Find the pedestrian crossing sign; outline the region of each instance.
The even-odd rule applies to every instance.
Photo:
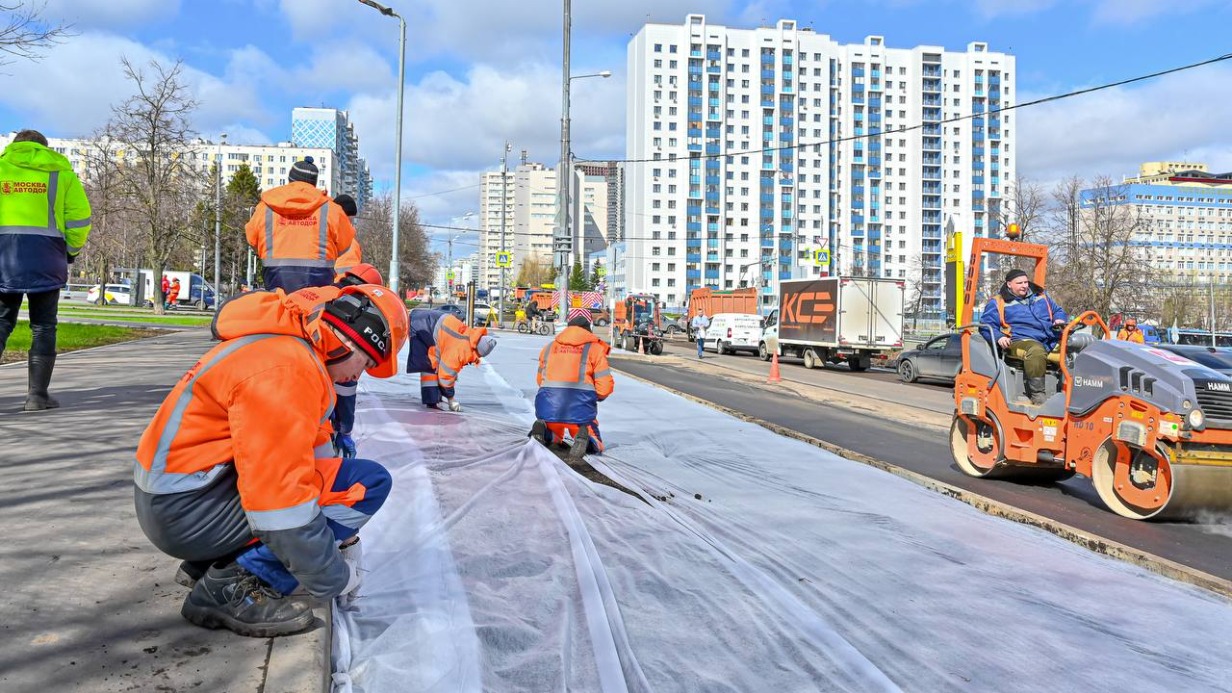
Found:
[[[496,264],[498,268],[508,268],[512,267],[512,262],[511,253],[506,251],[496,252]]]
[[[814,266],[828,266],[830,262],[830,250],[823,248],[822,248],[812,250],[812,258]]]

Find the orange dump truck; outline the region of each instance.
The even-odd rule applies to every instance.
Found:
[[[686,325],[688,340],[693,342],[694,338],[691,321],[699,312],[703,312],[709,317],[724,313],[749,314],[756,315],[758,310],[756,289],[751,287],[731,290],[716,290],[708,288],[699,288],[692,291],[689,298]]]

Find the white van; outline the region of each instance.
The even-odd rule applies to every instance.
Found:
[[[756,315],[732,313],[722,313],[712,317],[705,334],[705,348],[714,350],[718,354],[731,353],[742,351],[757,353],[762,331],[761,318]]]

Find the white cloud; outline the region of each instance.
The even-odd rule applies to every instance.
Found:
[[[87,32],[62,45],[38,62],[21,61],[8,67],[11,77],[0,92],[0,101],[13,111],[25,114],[29,121],[22,125],[38,128],[53,136],[85,136],[104,124],[111,116],[110,106],[120,103],[133,93],[133,86],[125,77],[119,60],[125,56],[137,67],[145,69],[153,59],[169,67],[175,59],[129,39],[113,35]],[[229,122],[267,120],[268,116],[253,84],[218,78],[186,65],[182,76],[200,103],[195,119],[195,126],[203,132],[212,132]],[[240,50],[233,64],[238,68],[247,59],[260,61],[260,52]]]
[[[178,15],[181,0],[46,0],[46,16],[50,19],[62,20],[72,24],[76,30],[85,30],[100,28],[129,27],[161,21]]]
[[[488,65],[475,65],[462,80],[437,71],[407,88],[404,123],[404,162],[441,169],[482,168],[498,162],[505,140],[511,142],[515,150],[528,149],[532,160],[552,165],[559,159],[560,109],[560,71],[555,66],[539,63],[498,69]],[[609,80],[591,79],[574,81],[572,105],[572,148],[577,156],[615,156],[623,152],[624,84],[617,76]],[[383,144],[394,140],[394,94],[378,96],[362,95],[353,98],[348,106],[376,178],[388,178],[392,170],[393,152]]]
[[[338,0],[280,0],[281,11],[285,14],[294,34],[297,39],[308,40],[316,36],[333,34],[337,28],[344,20],[339,16],[342,3]],[[357,10],[366,10],[355,3]]]
[[[315,49],[310,66],[295,71],[294,79],[303,84],[310,84],[315,89],[325,91],[339,89],[352,93],[378,89],[386,89],[396,83],[396,76],[384,58],[369,46],[351,42],[339,42],[325,45]]]
[[[1171,75],[1133,88],[1116,88],[1015,111],[1010,126],[1018,129],[1018,171],[1023,176],[1048,183],[1074,174],[1088,178],[1102,174],[1116,179],[1135,174],[1141,162],[1179,159],[1205,161],[1214,169],[1232,171],[1232,136],[1225,124],[1232,121],[1232,92],[1209,88],[1213,84],[1226,84],[1232,81],[1232,68],[1216,65]],[[1032,95],[1022,94],[1022,101],[1030,100]]]

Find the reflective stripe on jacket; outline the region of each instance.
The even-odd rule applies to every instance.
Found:
[[[994,337],[998,333],[1016,340],[1029,339],[1037,341],[1050,349],[1056,345],[1059,336],[1051,330],[1055,320],[1069,321],[1066,312],[1047,295],[1041,287],[1031,283],[1031,293],[1022,298],[1015,297],[1005,289],[988,301],[981,316],[981,323],[992,328]],[[984,330],[985,337],[989,336],[989,330]]]
[[[133,476],[137,488],[155,495],[195,491],[204,487],[228,467],[235,467],[240,502],[255,536],[268,545],[293,574],[314,594],[336,594],[345,586],[348,574],[319,508],[318,463],[334,458],[329,420],[335,393],[321,353],[328,341],[315,338],[320,328],[304,322],[312,297],[286,296],[280,292],[250,292],[227,302],[219,311],[214,332],[227,340],[214,347],[182,377],[161,405],[139,442]]]
[[[248,242],[263,263],[263,275],[267,289],[281,288],[289,292],[310,286],[323,286],[332,283],[335,275],[334,267],[337,260],[355,241],[354,227],[339,205],[333,202],[323,191],[307,183],[296,181],[265,192],[245,228]]]
[[[334,271],[336,276],[344,273],[355,265],[362,262],[362,250],[358,240],[354,240],[346,250],[339,256],[334,265]]]
[[[11,293],[59,290],[67,283],[68,271],[67,255],[78,255],[84,246],[91,230],[91,210],[83,187],[65,156],[34,142],[17,142],[9,145],[0,156],[0,292]]]
[[[597,402],[605,400],[613,391],[615,384],[610,372],[607,356],[611,348],[597,336],[584,328],[573,326],[565,329],[541,351],[537,379],[539,387],[535,400],[536,417],[548,422],[586,424],[597,420]]]
[[[452,397],[458,374],[467,365],[480,362],[477,347],[479,339],[487,334],[487,328],[469,328],[459,319],[444,311],[424,309],[411,310],[410,325],[411,334],[406,372],[431,373],[439,376],[439,385],[445,397]]]

